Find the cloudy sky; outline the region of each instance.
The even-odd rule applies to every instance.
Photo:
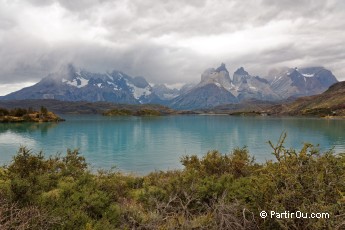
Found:
[[[226,63],[228,70],[232,72],[242,65],[250,74],[265,76],[271,69],[283,67],[323,66],[331,70],[339,80],[345,80],[345,0],[302,0],[298,1],[284,0],[159,0],[81,0],[77,1],[65,0],[0,0],[0,96],[36,82],[49,73],[56,71],[67,63],[72,63],[76,66],[91,71],[104,72],[116,69],[133,76],[143,76],[151,83],[167,83],[198,82],[201,74],[206,68],[216,67],[222,62]]]

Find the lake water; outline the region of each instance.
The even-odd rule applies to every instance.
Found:
[[[202,156],[209,150],[217,149],[223,153],[228,153],[236,147],[246,146],[257,161],[262,162],[273,158],[271,149],[267,143],[268,139],[276,143],[282,132],[287,132],[286,147],[302,148],[303,141],[320,145],[321,149],[326,150],[334,147],[335,152],[345,152],[345,120],[337,120],[306,118],[274,117],[248,117],[187,115],[182,116],[146,117],[105,117],[98,115],[61,115],[67,122],[55,123],[44,123],[0,124],[0,165],[8,164],[21,145],[26,146],[34,151],[43,150],[46,155],[53,155],[58,152],[65,153],[67,148],[73,149],[78,148],[93,170],[100,168],[109,169],[114,166],[122,171],[143,174],[156,170],[164,170],[182,168],[180,161],[180,156],[194,154]]]

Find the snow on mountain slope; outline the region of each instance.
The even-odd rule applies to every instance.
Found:
[[[152,93],[152,89],[145,79],[141,77],[134,78],[118,71],[103,74],[97,73],[93,73],[81,70],[77,70],[74,66],[69,65],[58,72],[49,75],[33,86],[26,88],[2,97],[5,99],[56,99],[68,101],[108,101],[118,103],[123,103],[136,104],[146,102],[144,103],[149,103],[159,97]]]

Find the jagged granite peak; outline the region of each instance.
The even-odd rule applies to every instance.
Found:
[[[231,81],[228,70],[226,68],[224,63],[222,63],[217,69],[211,68],[207,69],[202,73],[201,78],[201,82],[195,87],[202,87],[209,84],[214,84],[218,87],[222,87],[229,91],[229,93],[232,86],[231,85]]]
[[[226,65],[224,63],[220,63],[222,64],[214,71],[219,72],[224,71],[228,73],[229,73],[227,69],[226,70]]]
[[[247,79],[251,77],[247,71],[245,71],[243,67],[238,68],[234,73],[233,76],[233,82],[236,86],[237,85],[244,83],[247,83]]]
[[[200,83],[198,84],[189,91],[172,100],[171,106],[174,108],[193,109],[211,107],[211,101],[214,107],[221,104],[238,103],[244,100],[252,99],[256,99],[270,101],[279,100],[282,98],[272,90],[268,81],[257,76],[252,76],[242,67],[237,70],[234,74],[234,81],[231,81],[229,73],[226,69],[225,64],[222,63],[221,66],[216,69],[212,68],[206,69],[202,74]]]
[[[257,76],[251,76],[242,66],[234,72],[233,77],[233,83],[235,87],[235,91],[233,93],[238,99],[239,101],[243,101],[252,99],[256,99],[268,101],[281,100],[280,96],[271,90],[269,82],[266,80]]]
[[[248,75],[250,74],[246,71],[245,71],[243,67],[241,67],[237,69],[234,73],[234,74],[247,76]]]
[[[217,69],[213,68],[209,68],[204,71],[201,75],[201,79],[200,83],[195,86],[191,89],[187,91],[179,96],[173,99],[169,106],[179,109],[191,109],[208,108],[216,106],[222,104],[234,103],[238,103],[237,99],[231,92],[232,86],[231,81],[228,70],[226,68],[224,62]]]

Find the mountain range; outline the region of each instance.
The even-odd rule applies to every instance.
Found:
[[[72,65],[68,65],[57,72],[50,74],[34,85],[9,94],[0,98],[4,100],[45,99],[52,99],[64,101],[87,101],[94,102],[101,101],[126,104],[158,104],[167,105],[176,109],[188,109],[211,108],[215,106],[226,104],[234,104],[251,99],[255,99],[263,101],[278,101],[293,97],[309,96],[321,93],[328,89],[334,83],[338,82],[332,72],[322,67],[299,68],[292,68],[278,74],[270,81],[262,77],[250,75],[243,67],[238,68],[231,77],[224,63],[217,68],[211,68],[207,69],[201,74],[201,78],[198,84],[187,84],[179,89],[169,87],[165,84],[149,84],[144,77],[132,77],[120,71],[115,71],[108,73],[93,73],[83,70],[79,70]]]
[[[53,99],[65,101],[88,101],[93,102],[100,101],[104,101],[117,103],[132,104],[161,103],[161,101],[158,96],[152,93],[152,88],[143,77],[132,77],[120,71],[114,71],[110,73],[101,74],[97,73],[92,73],[85,71],[77,71],[75,67],[70,65],[57,72],[49,75],[33,86],[27,87],[2,97],[2,99],[16,100],[27,99]]]

